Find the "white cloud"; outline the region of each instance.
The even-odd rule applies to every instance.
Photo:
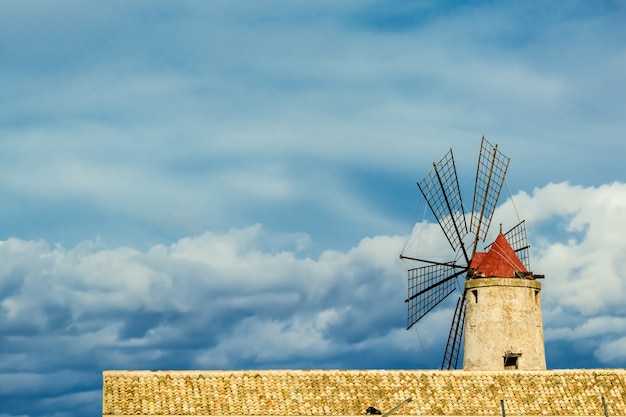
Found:
[[[603,363],[618,366],[626,361],[626,337],[620,337],[620,338],[609,341],[605,343],[602,343],[598,349],[594,351],[594,356]]]
[[[623,238],[626,221],[626,184],[614,183],[596,187],[574,187],[564,183],[556,185],[550,185],[541,190],[535,190],[533,198],[533,213],[527,218],[535,231],[539,232],[541,227],[552,224],[563,224],[562,237],[556,242],[548,235],[543,236],[536,251],[536,267],[544,271],[548,278],[545,283],[549,293],[558,299],[558,303],[564,307],[574,308],[584,315],[596,314],[605,307],[625,314],[621,296],[626,288],[625,265],[622,254],[626,252],[626,243]]]
[[[568,340],[575,340],[589,338],[594,338],[602,336],[610,336],[614,334],[620,335],[626,333],[626,317],[598,316],[589,318],[573,327],[549,328],[546,332],[546,340],[550,341],[563,339]],[[560,318],[552,317],[550,321],[554,323]]]
[[[172,342],[185,346],[187,339],[200,338],[200,343],[245,344],[251,357],[265,358],[275,343],[280,343],[282,355],[288,356],[290,350],[302,351],[303,347],[325,346],[333,336],[332,325],[367,328],[366,322],[347,323],[339,318],[351,310],[350,319],[359,321],[381,312],[385,308],[370,309],[368,299],[385,294],[390,295],[402,288],[395,258],[401,244],[401,238],[381,237],[367,239],[348,253],[327,251],[317,260],[297,257],[295,252],[282,251],[274,253],[263,251],[265,234],[259,225],[222,234],[210,233],[183,239],[169,247],[157,246],[143,253],[129,248],[105,249],[86,242],[72,249],[50,247],[44,243],[10,239],[0,244],[0,255],[5,260],[1,277],[3,326],[6,337],[18,336],[27,331],[27,337],[42,338],[44,346],[53,343],[67,347],[72,340],[71,352],[102,348],[122,351],[129,346],[162,349]],[[250,337],[255,338],[258,343],[244,342]],[[294,236],[294,246],[303,238]],[[229,366],[237,365],[235,354]],[[207,335],[198,334],[204,325]],[[391,280],[376,283],[384,277]],[[115,367],[115,361],[107,366]]]

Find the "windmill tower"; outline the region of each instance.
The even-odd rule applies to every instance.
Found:
[[[410,328],[455,291],[460,278],[464,279],[464,284],[457,302],[442,362],[441,369],[456,369],[463,341],[463,370],[502,370],[507,369],[546,370],[540,299],[541,284],[535,279],[544,277],[530,272],[525,222],[521,222],[503,234],[501,229],[496,239],[482,251],[477,251],[479,241],[485,242],[496,205],[503,185],[510,160],[483,137],[478,162],[471,213],[466,215],[463,204],[452,149],[447,153],[417,185],[456,256],[452,261],[442,262],[400,254],[400,258],[417,262],[421,265],[408,270],[408,308],[407,329]],[[467,228],[467,216],[471,224]]]

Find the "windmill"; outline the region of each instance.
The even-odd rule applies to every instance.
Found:
[[[499,151],[498,145],[492,145],[483,136],[478,161],[471,212],[466,214],[461,195],[452,148],[417,185],[456,256],[454,260],[443,262],[400,254],[400,258],[417,262],[422,265],[408,270],[408,307],[407,330],[413,326],[454,292],[457,288],[459,278],[465,278],[465,286],[458,298],[443,357],[441,369],[456,369],[466,326],[464,369],[500,369],[500,363],[504,369],[518,368],[522,364],[524,369],[545,369],[545,359],[539,293],[541,286],[535,279],[544,277],[530,273],[525,221],[520,222],[506,232],[500,231],[497,238],[481,252],[477,251],[479,242],[485,242],[505,178],[510,159]],[[469,293],[474,300],[466,300]],[[524,361],[517,361],[524,354]]]

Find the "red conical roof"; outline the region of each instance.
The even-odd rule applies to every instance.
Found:
[[[475,273],[481,276],[488,277],[515,277],[517,272],[528,272],[520,260],[503,234],[501,232],[492,245],[488,252],[479,252],[475,254],[471,261],[470,268],[474,269]]]

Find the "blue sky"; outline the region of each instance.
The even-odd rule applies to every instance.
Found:
[[[100,414],[102,369],[438,368],[453,307],[452,299],[410,331],[405,330],[406,265],[397,259],[404,246],[418,245],[410,237],[414,221],[424,221],[419,253],[438,254],[440,231],[429,216],[422,217],[424,204],[415,185],[450,147],[454,150],[464,191],[471,188],[482,134],[511,158],[507,184],[493,223],[516,221],[515,209],[527,221],[533,271],[546,274],[542,301],[549,368],[618,367],[626,366],[626,262],[626,82],[626,5],[621,1],[520,2],[282,1],[132,1],[85,2],[59,1],[0,2],[0,342],[0,416],[64,416]]]

